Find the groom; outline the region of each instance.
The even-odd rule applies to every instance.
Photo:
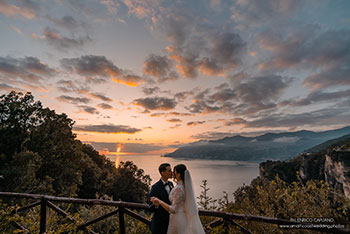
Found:
[[[160,180],[152,186],[149,196],[149,198],[156,197],[170,205],[171,203],[169,200],[169,194],[172,188],[174,187],[172,182],[168,181],[172,176],[171,167],[169,163],[164,163],[159,166],[158,170],[161,176]],[[154,212],[151,222],[151,226],[150,226],[152,234],[166,234],[169,222],[169,213],[160,205],[156,206],[151,202],[149,202],[149,207],[152,212]]]

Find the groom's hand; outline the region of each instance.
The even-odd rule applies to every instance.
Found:
[[[155,197],[151,197],[150,201],[154,204],[157,209],[159,206],[159,199]]]

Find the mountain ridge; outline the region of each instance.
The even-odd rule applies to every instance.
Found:
[[[197,141],[181,147],[171,153],[163,155],[166,157],[183,158],[216,159],[246,161],[262,161],[272,159],[272,160],[281,159],[281,160],[290,158],[326,141],[343,136],[343,135],[350,134],[350,125],[342,128],[318,132],[303,130],[293,132],[267,133],[253,137],[247,137],[239,135],[235,135],[231,137],[226,137],[221,139],[208,141]]]

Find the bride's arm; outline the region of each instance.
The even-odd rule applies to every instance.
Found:
[[[170,205],[161,200],[157,198],[152,198],[151,200],[155,205],[159,203],[162,207],[170,213],[176,213],[181,205],[181,203],[185,200],[184,191],[179,187],[177,187],[173,192],[173,198],[172,205]]]
[[[151,199],[151,203],[152,201],[154,205],[158,205],[158,204],[162,206],[163,208],[169,212],[170,210],[170,205],[169,205],[161,200],[155,197],[152,197]]]

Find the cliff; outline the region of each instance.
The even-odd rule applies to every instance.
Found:
[[[337,189],[339,189],[343,191],[346,197],[350,198],[350,149],[346,150],[341,150],[337,149],[339,150],[335,150],[329,154],[325,154],[325,162],[324,169],[325,181]]]
[[[335,188],[344,192],[345,196],[350,197],[350,135],[346,135],[346,136],[326,142],[317,146],[305,153],[303,153],[287,161],[269,161],[261,163],[259,167],[259,171],[260,177],[270,180],[274,179],[276,174],[285,181],[290,183],[298,180],[297,175],[297,171],[299,174],[301,179],[305,181],[310,180],[324,180]],[[313,152],[316,148],[320,150],[319,152]]]

